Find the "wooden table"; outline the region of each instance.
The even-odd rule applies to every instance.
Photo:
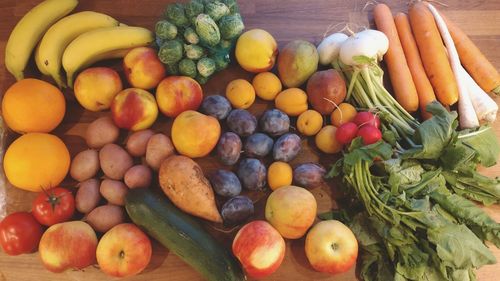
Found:
[[[247,28],[263,28],[273,34],[281,46],[292,39],[303,39],[318,43],[329,26],[333,26],[336,31],[342,29],[348,21],[352,29],[370,25],[372,5],[365,5],[365,1],[339,0],[318,0],[310,1],[288,0],[240,0],[241,11]],[[437,6],[469,35],[496,67],[500,69],[500,2],[495,0],[484,1],[468,0],[445,1],[448,7]],[[90,267],[82,271],[70,271],[60,274],[53,274],[44,269],[37,254],[12,257],[0,252],[0,281],[77,280],[111,280],[96,268]],[[129,25],[136,25],[152,28],[169,0],[114,0],[85,0],[80,3],[77,10],[93,10],[106,13]],[[280,269],[266,280],[295,280],[299,281],[312,280],[356,280],[354,269],[344,274],[330,276],[314,272],[308,264],[304,254],[304,239],[287,241],[287,255]],[[188,280],[203,280],[200,276],[169,251],[155,243],[154,254],[151,263],[143,273],[125,280],[169,280],[173,281]],[[85,148],[84,140],[81,136],[88,124],[98,116],[110,114],[106,112],[97,114],[84,111],[73,100],[70,93],[67,113],[63,124],[58,127],[54,133],[62,137],[73,155]],[[0,54],[3,56],[7,39],[16,22],[40,0],[2,0],[0,6]],[[238,66],[232,66],[204,86],[205,94],[222,93],[227,83],[236,77],[251,79],[251,74],[243,72]],[[319,188],[315,188],[313,192],[319,204],[319,212],[327,211],[336,206],[335,196],[339,183],[329,183]],[[7,186],[8,200],[7,213],[17,210],[28,210],[34,194],[26,192]],[[318,161],[327,167],[334,159],[330,157],[320,156],[311,139],[303,139],[304,150],[291,164]],[[482,281],[498,280],[500,273],[500,265],[484,266],[478,273],[478,279]],[[0,89],[2,94],[14,81],[13,77],[6,72],[3,59],[0,63]],[[211,225],[207,225],[207,229],[216,234],[224,244],[230,245],[236,230],[223,235]],[[265,194],[252,194],[258,211],[254,218],[263,218],[262,211],[265,201]],[[217,161],[211,157],[199,160],[206,173],[217,168]],[[386,1],[395,12],[407,10],[407,1]],[[155,126],[156,130],[169,133],[170,121],[162,117]],[[272,105],[259,101],[251,109],[257,116]],[[492,216],[500,222],[500,206],[495,206],[485,209]],[[500,165],[483,171],[490,176],[500,175]],[[500,123],[496,122],[496,133],[500,138]],[[500,260],[500,250],[493,248],[496,257]],[[75,183],[67,180],[64,185],[71,186]]]

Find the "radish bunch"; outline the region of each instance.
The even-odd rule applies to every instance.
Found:
[[[352,122],[348,122],[343,124],[336,129],[335,137],[338,142],[348,146],[351,143],[353,139],[357,137],[361,137],[364,145],[372,144],[378,142],[382,138],[382,134],[380,130],[380,120],[377,116],[370,112],[358,112]]]

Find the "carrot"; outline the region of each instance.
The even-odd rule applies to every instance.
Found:
[[[432,14],[423,2],[417,2],[410,7],[409,12],[409,17],[411,25],[423,64],[427,75],[433,87],[435,93],[439,101],[445,105],[454,105],[458,100],[458,87],[452,70],[438,29],[435,22]]]
[[[418,94],[421,115],[426,120],[432,116],[432,114],[426,111],[426,106],[436,99],[432,86],[426,74],[420,57],[418,48],[415,41],[407,15],[403,13],[398,13],[394,18],[399,37],[406,59],[409,68]]]
[[[374,19],[378,30],[384,33],[389,38],[389,47],[384,57],[386,63],[396,99],[404,109],[410,112],[414,112],[418,110],[419,102],[416,88],[401,45],[398,34],[390,8],[384,4],[377,4],[374,9]]]
[[[500,75],[496,69],[488,60],[480,50],[462,30],[447,18],[443,16],[452,38],[455,44],[461,63],[482,89],[487,92],[493,92],[496,94],[500,94]]]

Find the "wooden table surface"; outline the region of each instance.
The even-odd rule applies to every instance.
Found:
[[[312,1],[290,0],[239,0],[241,11],[247,28],[262,28],[272,33],[281,46],[292,39],[303,39],[318,43],[329,26],[334,26],[333,30],[338,31],[349,22],[351,29],[361,28],[372,24],[371,10],[374,5],[365,5],[366,1],[342,0],[316,0]],[[498,69],[500,69],[500,0],[459,0],[443,1],[448,7],[436,6],[466,32]],[[93,280],[114,280],[107,277],[94,266],[81,271],[70,271],[60,274],[53,274],[44,269],[36,253],[12,257],[0,252],[0,281]],[[152,28],[169,0],[85,0],[80,3],[76,10],[92,10],[106,13],[127,24]],[[280,269],[265,280],[295,280],[299,281],[314,280],[356,280],[354,268],[345,274],[331,276],[314,272],[307,262],[304,252],[304,239],[287,241],[287,255]],[[194,281],[203,279],[178,258],[156,243],[151,263],[143,273],[124,280],[169,280],[173,281],[190,280]],[[84,149],[85,145],[82,135],[89,123],[97,117],[108,114],[107,112],[97,114],[84,111],[68,93],[68,107],[64,121],[55,131],[69,147],[72,155]],[[0,54],[3,58],[7,39],[16,22],[40,0],[0,0]],[[203,87],[205,94],[223,93],[227,83],[234,78],[242,78],[251,79],[252,75],[233,65]],[[339,183],[330,182],[319,188],[312,190],[318,202],[320,212],[329,210],[338,205],[335,200]],[[28,210],[34,194],[7,186],[7,213],[19,210]],[[303,152],[291,164],[315,161],[327,166],[335,159],[330,157],[320,156],[311,139],[303,139]],[[500,265],[484,266],[478,273],[478,280],[485,281],[499,280]],[[4,92],[15,80],[5,69],[4,62],[0,59],[0,94]],[[207,224],[207,229],[218,237],[226,245],[230,245],[236,230],[224,230],[229,233],[221,233],[216,226]],[[266,193],[249,194],[255,200],[257,212],[253,219],[262,218],[263,209]],[[206,173],[215,169],[219,166],[213,156],[198,160]],[[407,11],[409,1],[386,1],[394,12]],[[161,117],[154,128],[158,131],[169,133],[171,121]],[[258,101],[250,110],[258,115],[273,105]],[[500,206],[485,208],[491,216],[500,222]],[[482,170],[489,176],[500,176],[500,165]],[[496,133],[500,138],[500,120],[495,125]],[[500,250],[493,248],[496,257],[500,260]],[[67,180],[64,186],[74,186],[74,182]],[[0,206],[0,219],[4,215]],[[118,68],[116,61],[113,66]]]

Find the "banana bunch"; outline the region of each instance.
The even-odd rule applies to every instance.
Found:
[[[67,16],[78,4],[78,0],[45,0],[28,12],[18,23],[13,30],[6,45],[5,64],[9,72],[18,80],[23,79],[26,66],[35,46],[35,63],[42,74],[52,77],[60,87],[72,86],[74,77],[76,73],[98,61],[108,59],[124,57],[129,49],[136,47],[149,45],[154,39],[153,34],[145,28],[128,26],[121,24],[113,18],[105,14],[89,11],[84,11]],[[63,68],[66,73],[67,81],[63,78]]]

